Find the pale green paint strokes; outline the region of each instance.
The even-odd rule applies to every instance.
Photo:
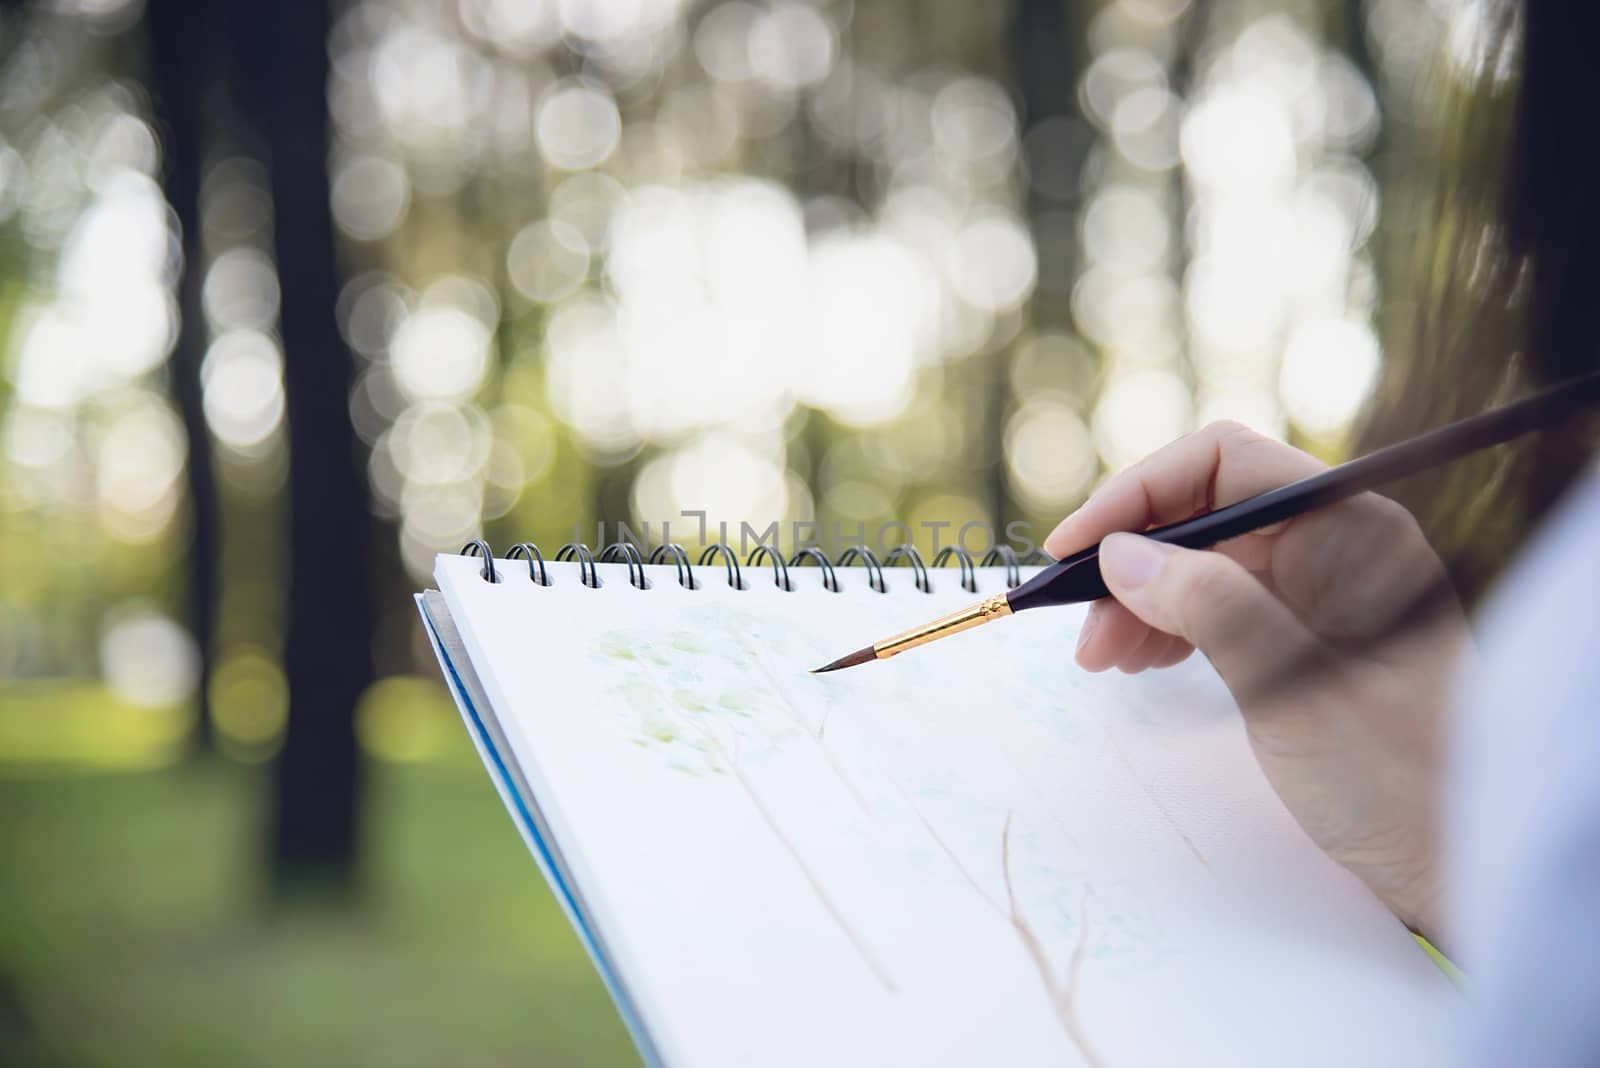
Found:
[[[607,643],[601,645],[600,652],[605,656],[611,659],[623,661],[637,661],[637,656],[634,650],[618,643]]]
[[[725,688],[728,677],[747,677],[751,661],[764,661],[784,647],[790,635],[774,635],[776,650],[750,619],[689,613],[668,629],[635,628],[612,631],[596,644],[597,659],[603,665],[609,691],[621,699],[622,721],[631,741],[660,755],[668,766],[693,773],[720,772],[714,754],[693,743],[698,735],[714,736],[717,745],[736,745],[742,760],[757,762],[784,749],[794,732],[809,728],[810,721],[835,702],[826,699],[792,724],[789,717],[768,715],[769,710],[792,709],[791,698],[778,687],[777,679],[749,679],[749,686]]]
[[[651,717],[643,723],[642,733],[650,740],[664,744],[669,744],[677,741],[682,737],[675,724],[664,718]]]
[[[698,654],[708,650],[702,643],[698,635],[692,632],[679,631],[674,634],[671,641],[672,647],[680,651],[691,654]]]
[[[625,681],[617,688],[621,696],[630,708],[637,711],[644,711],[650,709],[657,699],[655,689],[643,680],[630,679]]]

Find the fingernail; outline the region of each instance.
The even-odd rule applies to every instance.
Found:
[[[1103,483],[1071,512],[1059,522],[1043,542],[1044,550],[1059,559],[1067,551],[1083,547],[1057,542],[1074,517],[1081,513],[1093,503],[1103,488]]]
[[[1059,522],[1045,539],[1042,546],[1047,553],[1057,558],[1061,555],[1059,541],[1062,531],[1066,526],[1075,512]]]
[[[1110,584],[1129,590],[1139,588],[1159,572],[1170,549],[1162,544],[1137,535],[1120,533],[1111,535],[1102,541],[1099,556],[1101,569]]]
[[[1088,612],[1080,630],[1076,645],[1076,652],[1080,654],[1088,642],[1097,625],[1099,614],[1092,606]]]

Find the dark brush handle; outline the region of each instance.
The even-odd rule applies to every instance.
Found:
[[[1600,399],[1600,371],[1580,377],[1517,402],[1448,425],[1289,484],[1196,517],[1142,532],[1152,540],[1198,550],[1334,503],[1540,429],[1574,409]],[[1091,546],[1058,562],[1007,594],[1012,610],[1093,600],[1109,595],[1098,566],[1098,546]]]

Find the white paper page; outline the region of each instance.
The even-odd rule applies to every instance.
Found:
[[[602,589],[581,587],[574,564],[552,566],[553,588],[534,587],[521,564],[504,564],[501,584],[483,582],[478,560],[441,556],[435,574],[507,739],[667,1064],[1357,1065],[1431,1063],[1460,1004],[1453,989],[1400,924],[1349,874],[1318,853],[1270,791],[1248,749],[1237,711],[1204,660],[1139,678],[1081,673],[1070,661],[1082,609],[1039,609],[886,661],[816,677],[809,668],[973,600],[953,570],[934,572],[935,593],[916,591],[909,569],[889,569],[890,594],[870,592],[861,569],[841,570],[845,593],[826,592],[815,569],[794,569],[796,592],[775,589],[770,570],[746,569],[747,590],[730,590],[720,568],[695,568],[704,588],[683,590],[670,567],[650,568],[651,590],[631,588],[622,565],[601,565]],[[1001,571],[980,570],[981,594],[1003,590]]]
[[[505,736],[489,712],[487,698],[439,592],[431,591],[416,596],[426,635],[443,671],[447,687],[462,716],[463,723],[495,787],[563,911],[588,952],[646,1062],[659,1060],[652,1037],[640,1019],[630,991],[611,965],[611,957],[600,934],[587,923],[588,910],[551,838],[550,830],[518,767],[513,764]]]

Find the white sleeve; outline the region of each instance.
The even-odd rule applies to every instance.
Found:
[[[1524,1063],[1552,1068],[1600,1064],[1600,479],[1592,479],[1569,498],[1518,565],[1487,611],[1481,637],[1482,659],[1460,694],[1447,792],[1446,860],[1452,904],[1448,925],[1475,1010],[1465,1033],[1468,1064],[1485,1068]]]

